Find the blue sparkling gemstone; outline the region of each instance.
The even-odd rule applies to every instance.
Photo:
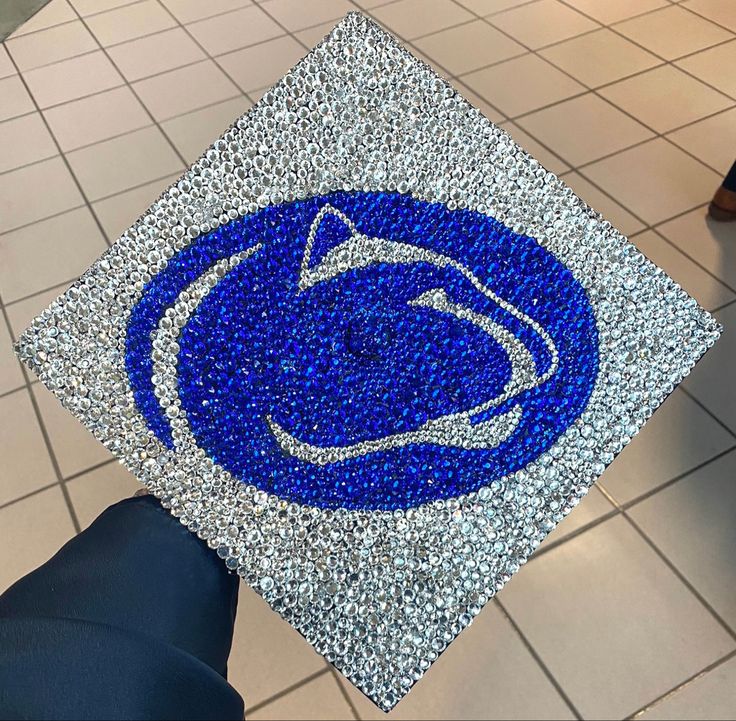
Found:
[[[496,220],[470,210],[453,210],[397,193],[341,192],[263,209],[198,238],[148,283],[129,320],[125,363],[138,408],[157,437],[173,448],[169,422],[158,402],[152,380],[152,332],[179,294],[217,262],[260,243],[262,248],[223,277],[199,304],[179,335],[178,394],[196,442],[214,461],[245,482],[288,500],[319,507],[389,510],[462,495],[519,469],[547,450],[585,409],[598,372],[598,339],[594,316],[585,292],[569,270],[532,238],[515,234]],[[479,291],[469,279],[469,274],[546,331],[558,354],[556,370],[547,380],[471,417],[471,424],[482,424],[519,406],[522,414],[513,432],[494,447],[468,449],[448,444],[413,442],[324,464],[313,463],[283,450],[267,420],[271,418],[292,436],[315,447],[345,447],[418,431],[425,423],[478,406],[502,394],[514,372],[514,362],[500,342],[475,322],[413,301],[440,288],[451,301],[511,333],[527,349],[540,376],[554,361],[540,333]],[[455,261],[469,271],[427,261],[372,263],[346,270],[304,289],[299,286],[308,235],[319,210],[328,204],[351,220],[359,234],[405,244]],[[309,259],[313,266],[350,237],[351,229],[337,217],[328,213],[318,227]]]

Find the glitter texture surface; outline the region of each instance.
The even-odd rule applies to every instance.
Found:
[[[51,390],[192,531],[199,535],[317,649],[383,709],[392,708],[573,507],[720,333],[717,324],[697,303],[561,182],[379,27],[354,12],[225,133],[75,284],[36,319],[18,343],[18,354]]]

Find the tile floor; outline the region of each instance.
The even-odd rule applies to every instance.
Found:
[[[736,5],[733,0],[213,0],[54,0],[0,47],[0,549],[0,589],[45,559],[108,504],[136,490],[136,483],[12,356],[11,343],[32,317],[68,286],[235,117],[243,112],[348,10],[360,7],[398,35],[487,114],[615,224],[720,319],[725,336],[608,470],[599,484],[392,715],[397,718],[733,718],[736,713],[736,387],[736,228],[707,222],[704,207],[736,154]],[[253,593],[244,588],[231,667],[231,681],[244,694],[253,719],[320,718],[379,718],[381,714],[344,681]]]

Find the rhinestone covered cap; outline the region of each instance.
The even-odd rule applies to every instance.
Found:
[[[250,110],[230,127],[71,288],[36,319],[17,344],[21,359],[132,473],[335,666],[385,711],[392,708],[540,545],[720,334],[716,321],[599,215],[385,31],[358,13],[351,13]]]

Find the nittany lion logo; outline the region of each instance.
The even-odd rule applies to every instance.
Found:
[[[126,361],[136,400],[151,429],[174,450],[186,440],[241,480],[292,501],[319,506],[388,510],[466,493],[518,469],[545,452],[585,408],[597,374],[597,332],[585,291],[563,265],[531,238],[515,234],[493,219],[468,210],[452,210],[395,193],[337,193],[265,209],[198,239],[149,283],[129,322]]]

